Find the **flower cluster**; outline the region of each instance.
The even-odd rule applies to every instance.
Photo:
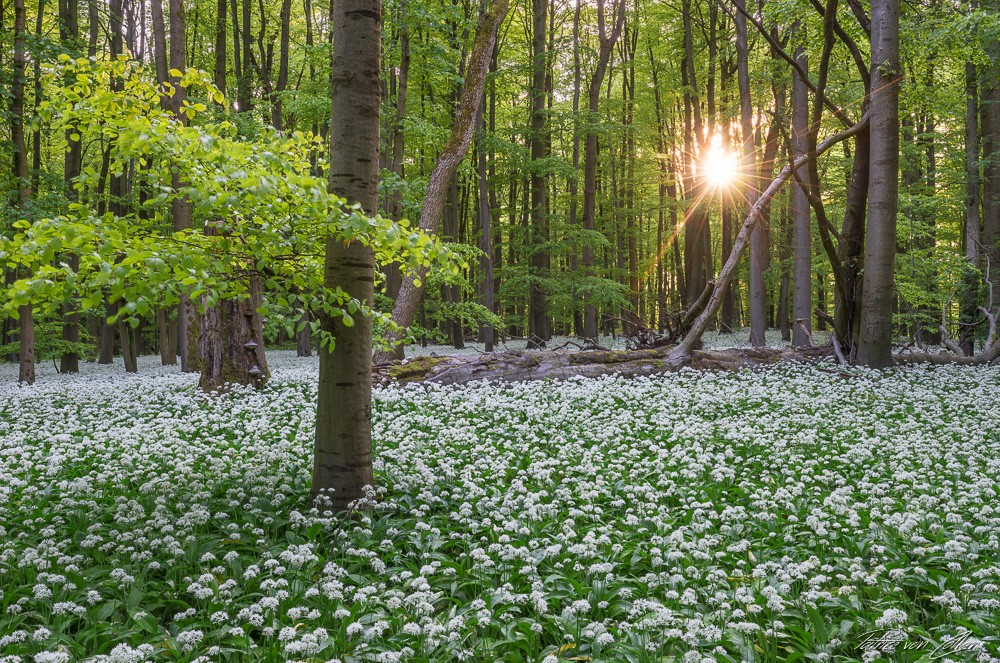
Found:
[[[272,381],[262,392],[238,389],[211,398],[198,392],[195,377],[144,363],[138,377],[89,366],[78,376],[47,376],[34,387],[0,386],[0,662],[177,660],[182,661],[706,661],[777,660],[799,651],[811,660],[869,660],[862,642],[877,629],[901,630],[931,646],[961,638],[969,650],[949,653],[952,659],[998,662],[995,628],[1000,589],[1000,369],[949,367],[842,375],[802,365],[728,373],[683,372],[663,377],[627,380],[615,377],[508,385],[420,386],[376,390],[373,416],[377,488],[371,509],[343,522],[308,504],[316,397],[316,361],[275,354]]]

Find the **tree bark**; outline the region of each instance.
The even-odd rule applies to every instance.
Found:
[[[15,0],[14,7],[15,14],[13,68],[11,87],[11,139],[13,147],[13,175],[17,192],[14,202],[19,215],[25,212],[31,194],[25,135],[24,109],[24,96],[27,56],[26,45],[26,12],[24,0]],[[35,342],[33,312],[33,307],[30,303],[19,308],[19,382],[33,384],[35,380]]]
[[[975,331],[972,325],[976,317],[981,295],[981,231],[979,153],[979,119],[978,72],[975,63],[967,62],[965,66],[966,81],[965,90],[966,101],[965,136],[966,166],[966,192],[964,230],[963,238],[967,267],[962,284],[961,310],[959,320],[963,324],[959,337],[959,344],[967,356],[973,355],[975,348]]]
[[[124,318],[120,318],[117,323],[117,326],[125,371],[128,373],[138,373],[137,357],[138,350],[134,335],[134,331]]]
[[[882,368],[890,365],[893,335],[892,318],[894,263],[896,244],[896,219],[898,207],[899,125],[899,87],[901,78],[899,60],[899,0],[874,0],[872,12],[871,162],[868,224],[866,236],[863,299],[861,307],[861,323],[857,362],[872,368]]]
[[[259,277],[251,277],[247,298],[239,300],[227,300],[219,302],[213,307],[206,307],[200,321],[202,344],[200,387],[207,393],[225,388],[225,384],[237,384],[261,387],[269,377],[263,334],[263,324],[258,309],[262,303],[262,285]]]
[[[98,363],[102,365],[109,365],[113,363],[114,359],[115,335],[115,327],[108,323],[108,319],[116,313],[118,309],[117,302],[113,303],[109,301],[105,297],[106,315],[101,321],[100,334],[100,347]]]
[[[480,236],[479,247],[482,253],[479,259],[479,303],[490,312],[495,312],[494,297],[494,286],[492,234],[492,213],[487,178],[488,174],[487,165],[486,136],[484,120],[484,101],[479,110],[478,122],[480,139],[477,148],[478,203],[477,207]],[[490,325],[480,325],[479,335],[486,352],[492,352],[494,348],[494,328]]]
[[[366,315],[355,315],[352,326],[345,325],[343,318],[321,315],[322,330],[333,337],[333,348],[325,338],[320,351],[320,366],[313,476],[311,498],[323,510],[327,499],[333,511],[342,511],[364,496],[366,487],[373,485],[371,425],[372,353],[372,320]],[[380,66],[382,6],[380,0],[331,0],[331,17],[333,36],[329,183],[331,192],[361,206],[367,215],[377,213],[381,87],[379,78]],[[328,291],[339,287],[360,304],[373,305],[375,268],[373,250],[358,241],[344,242],[330,235],[326,240],[324,286]]]
[[[611,56],[623,28],[625,13],[625,0],[617,0],[614,22],[609,33],[606,25],[605,10],[605,0],[597,0],[597,8],[599,47],[598,58],[588,89],[588,113],[584,145],[584,193],[582,226],[585,231],[594,231],[596,227],[596,208],[598,153],[598,136],[597,127],[601,90],[608,68]],[[585,292],[584,297],[583,337],[590,340],[596,340],[598,336],[597,311],[592,296]],[[593,249],[588,242],[583,245],[581,265],[585,276],[594,277],[595,258]]]
[[[982,73],[980,110],[983,165],[982,188],[982,250],[988,260],[989,274],[987,285],[989,289],[988,300],[991,306],[1000,305],[1000,157],[1000,72],[1000,40],[992,39],[987,44],[988,65],[983,68]],[[1000,12],[1000,1],[984,2],[984,6]]]
[[[280,16],[279,71],[271,97],[271,125],[280,132],[284,129],[283,109],[282,96],[287,87],[288,79],[291,6],[291,0],[282,0]]]
[[[401,0],[398,31],[400,50],[400,62],[395,103],[395,114],[391,139],[392,151],[390,169],[399,178],[400,188],[391,194],[388,207],[389,216],[393,219],[401,219],[403,215],[403,198],[401,186],[404,174],[405,136],[405,121],[409,86],[410,52],[410,34],[407,10],[407,0]],[[394,300],[399,294],[403,278],[399,265],[391,264],[385,267],[386,281],[386,294]]]
[[[187,294],[181,294],[177,319],[181,367],[182,372],[200,372],[198,341],[199,337],[198,322],[198,313],[195,305]],[[185,41],[186,31],[186,21],[184,7],[184,0],[169,0],[170,15],[169,26],[170,41],[169,46],[169,69],[183,73],[186,68]],[[177,231],[191,228],[193,223],[193,207],[191,201],[185,196],[175,196],[171,202],[173,221],[173,229]],[[185,125],[188,119],[182,111],[183,103],[186,97],[186,90],[179,84],[179,80],[168,73],[168,78],[175,88],[169,100],[170,106],[180,122]],[[171,186],[175,192],[187,185],[176,172],[171,174]],[[160,20],[162,25],[162,5]]]
[[[217,0],[216,20],[215,29],[215,43],[214,52],[215,58],[214,81],[216,87],[225,95],[227,87],[227,65],[226,61],[227,53],[227,34],[226,17],[228,10],[227,0]]]
[[[64,164],[64,183],[68,200],[76,202],[78,198],[74,183],[82,170],[82,160],[83,156],[82,141],[70,138],[76,131],[72,128],[66,130],[67,147]],[[65,49],[76,52],[79,33],[78,0],[60,0],[59,5],[60,27],[60,38]],[[63,317],[62,340],[72,344],[80,341],[80,315],[74,303],[70,301],[63,305]],[[74,352],[66,352],[60,358],[59,373],[77,373],[79,369],[79,355]],[[79,256],[72,254],[67,256],[67,263],[74,272],[79,269]]]
[[[549,0],[532,0],[532,86],[530,96],[530,153],[533,166],[530,171],[531,200],[530,213],[528,327],[528,349],[543,348],[549,338],[547,293],[542,281],[548,277],[550,262],[549,250],[545,246],[549,238],[547,177],[543,170],[543,161],[549,157],[546,104],[548,87],[548,58],[547,37]]]
[[[310,357],[312,353],[312,333],[310,324],[311,316],[308,310],[303,311],[297,324],[303,327],[296,332],[296,351],[298,357]],[[261,324],[261,332],[262,330],[262,322]]]
[[[427,232],[436,232],[441,220],[451,179],[468,152],[476,127],[476,119],[498,31],[506,15],[508,4],[507,0],[499,0],[492,4],[491,10],[481,15],[474,44],[470,56],[462,97],[452,130],[430,177],[420,215],[419,228]],[[403,281],[393,309],[393,320],[400,328],[408,327],[413,321],[422,300],[426,270],[422,269],[418,275],[422,285],[417,286],[413,276],[407,276]],[[387,341],[395,346],[393,350],[377,352],[375,359],[376,363],[388,361],[395,357],[401,357],[404,349],[400,343],[402,336],[395,333],[387,333]]]
[[[793,347],[804,347],[810,345],[812,306],[812,250],[810,209],[804,183],[807,178],[806,167],[796,172],[797,181],[791,185],[790,209],[793,240],[793,262],[792,343]],[[807,135],[809,128],[809,105],[808,90],[803,76],[797,69],[793,74],[792,101],[792,125],[790,155],[795,158],[808,154]],[[808,61],[803,49],[799,47],[796,53],[796,60],[804,72],[808,71]]]

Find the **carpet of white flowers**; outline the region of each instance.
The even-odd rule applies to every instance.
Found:
[[[506,385],[388,389],[377,392],[373,411],[377,492],[374,510],[346,522],[320,517],[308,507],[317,364],[285,355],[271,357],[274,380],[262,393],[240,391],[208,398],[197,391],[196,378],[144,363],[138,377],[88,366],[81,376],[41,375],[36,387],[17,387],[8,373],[0,390],[0,662],[85,661],[634,661],[997,661],[1000,630],[1000,368],[941,368],[847,375],[801,366],[725,374],[687,372],[655,379],[605,379]],[[905,632],[894,653],[878,654],[869,633]]]

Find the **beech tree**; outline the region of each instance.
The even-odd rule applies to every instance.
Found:
[[[896,222],[898,207],[899,143],[899,86],[901,79],[899,56],[899,0],[875,0],[872,5],[871,61],[872,65],[870,114],[871,120],[870,176],[869,209],[865,242],[864,294],[862,304],[857,359],[859,363],[874,368],[887,367],[892,361],[892,319],[894,262],[896,250]]]
[[[321,349],[312,492],[314,499],[324,495],[335,510],[343,509],[364,496],[364,489],[373,484],[372,466],[371,411],[372,321],[368,316],[321,317],[321,325],[334,337],[334,344]],[[376,212],[379,153],[380,59],[382,6],[380,0],[332,0],[333,42],[331,77],[332,118],[330,124],[330,190],[372,214]],[[343,242],[333,236],[326,238],[324,274],[326,288],[342,288],[353,301],[369,306],[373,303],[375,270],[374,251],[359,241]]]

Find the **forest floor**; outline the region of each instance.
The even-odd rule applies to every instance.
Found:
[[[627,661],[631,662],[943,660],[997,662],[1000,628],[1000,368],[921,367],[882,372],[784,364],[764,370],[675,374],[627,380],[616,377],[519,384],[421,385],[376,389],[373,411],[377,491],[372,511],[345,523],[320,517],[308,508],[317,362],[271,352],[272,382],[261,392],[240,389],[212,398],[197,391],[197,379],[144,357],[138,376],[89,364],[76,377],[43,373],[34,387],[19,387],[4,373],[0,390],[0,662],[110,661]],[[899,649],[895,657],[865,650],[881,646]]]

